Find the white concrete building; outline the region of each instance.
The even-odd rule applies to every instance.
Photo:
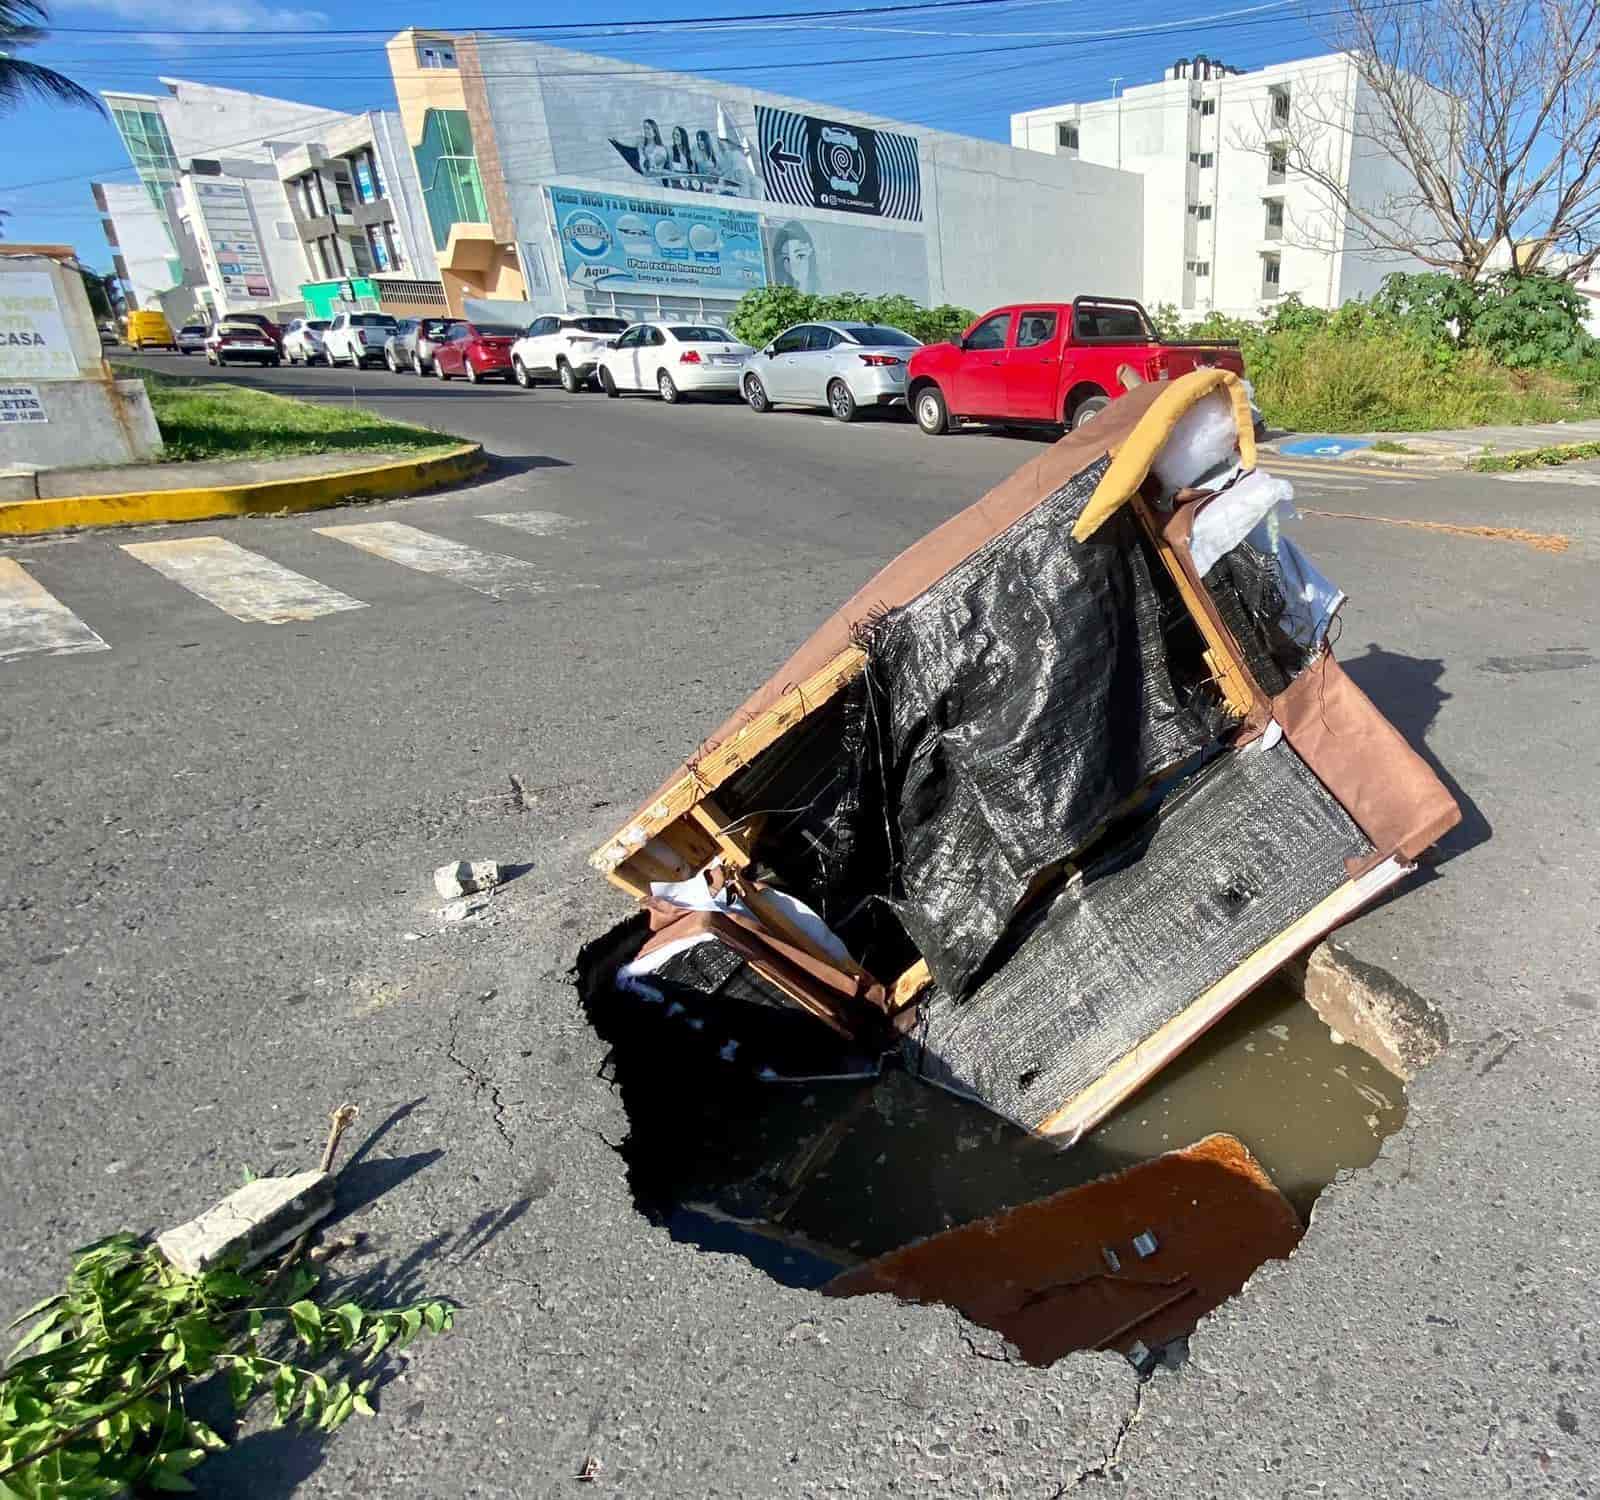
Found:
[[[413,162],[392,112],[359,115],[186,80],[163,78],[166,95],[106,93],[106,101],[140,178],[140,188],[96,185],[96,201],[106,216],[112,246],[136,246],[137,274],[130,259],[125,279],[138,305],[164,307],[170,318],[213,317],[246,310],[286,316],[304,309],[306,284],[351,276],[404,278],[408,293],[437,276]],[[306,190],[325,181],[330,199],[315,198],[318,214],[305,212]]]
[[[1127,87],[1115,99],[1063,104],[1011,115],[1012,145],[1134,172],[1145,180],[1143,300],[1150,306],[1168,302],[1193,318],[1213,310],[1248,317],[1290,292],[1316,307],[1330,308],[1375,290],[1390,271],[1427,269],[1416,258],[1373,249],[1359,225],[1336,206],[1324,188],[1293,168],[1288,143],[1312,153],[1346,189],[1353,203],[1377,209],[1409,185],[1404,173],[1361,128],[1375,106],[1350,56],[1334,54],[1242,72],[1205,58],[1179,60],[1158,83]]]

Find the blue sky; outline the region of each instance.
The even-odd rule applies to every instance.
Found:
[[[1068,100],[1110,97],[1114,76],[1127,86],[1156,80],[1174,58],[1202,53],[1246,69],[1327,50],[1298,0],[1157,0],[1150,7],[1107,7],[1084,0],[978,0],[882,14],[842,15],[848,0],[815,0],[808,12],[791,0],[705,0],[691,9],[650,0],[549,0],[534,13],[504,0],[422,0],[401,8],[371,0],[71,0],[54,0],[50,41],[28,54],[92,88],[160,92],[159,76],[184,77],[352,111],[393,104],[383,40],[406,25],[462,30],[537,25],[540,40],[669,69],[699,73],[812,100],[986,138],[1007,139],[1011,112]],[[87,187],[91,179],[134,180],[113,126],[86,110],[31,103],[5,119],[0,188],[6,240],[74,243],[85,260],[109,268],[109,255]],[[719,18],[780,11],[786,19],[718,25]],[[1114,30],[1171,27],[1160,35],[1107,35]],[[99,35],[100,29],[136,29],[137,35]],[[179,36],[198,28],[220,35]],[[629,23],[594,30],[596,21]]]

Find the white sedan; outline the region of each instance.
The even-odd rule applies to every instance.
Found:
[[[738,393],[745,360],[753,350],[716,326],[667,322],[645,322],[632,325],[599,356],[597,374],[606,396],[615,397],[626,391],[655,391],[668,403],[676,403],[682,396],[710,392]]]

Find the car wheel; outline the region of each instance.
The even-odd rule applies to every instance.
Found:
[[[827,394],[829,410],[838,421],[846,423],[853,421],[857,413],[857,403],[845,380],[836,378],[828,385]]]
[[[744,394],[747,402],[751,409],[758,413],[765,413],[771,411],[771,403],[764,386],[758,376],[750,375],[745,379]]]
[[[514,360],[513,369],[513,377],[517,385],[526,390],[532,390],[534,382],[525,365],[519,357]]]
[[[951,423],[947,406],[941,391],[935,386],[931,385],[924,388],[915,399],[915,416],[921,430],[930,435],[941,435],[950,431]]]
[[[479,384],[481,377],[476,367],[472,364],[470,359],[464,359],[463,372],[468,383],[474,385]]]
[[[580,392],[582,388],[582,382],[569,363],[563,360],[558,363],[558,376],[563,390],[570,394],[575,394]]]
[[[1106,396],[1093,396],[1082,400],[1073,410],[1068,424],[1069,430],[1076,430],[1088,424],[1110,405],[1110,398]]]
[[[680,398],[680,394],[669,372],[664,369],[658,372],[657,387],[662,400],[668,404],[676,404]]]
[[[412,355],[411,365],[414,374],[419,377],[424,376],[427,372],[424,367],[420,354],[414,351]]]
[[[610,372],[606,367],[602,366],[599,373],[599,379],[602,390],[607,397],[614,399],[619,397],[620,393]]]
[[[266,363],[272,368],[276,369],[280,367],[282,361],[277,357],[271,357]]]
[[[179,351],[182,356],[187,357],[192,351],[184,349]]]

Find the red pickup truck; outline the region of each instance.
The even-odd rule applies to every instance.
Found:
[[[940,435],[965,418],[1014,425],[1082,426],[1127,389],[1121,371],[1128,366],[1139,382],[1174,378],[1202,365],[1217,365],[1243,375],[1243,361],[1236,343],[1212,341],[1161,341],[1140,304],[1132,300],[1082,296],[1074,301],[1021,303],[993,310],[976,321],[956,342],[925,346],[909,360],[907,402],[924,432]]]

